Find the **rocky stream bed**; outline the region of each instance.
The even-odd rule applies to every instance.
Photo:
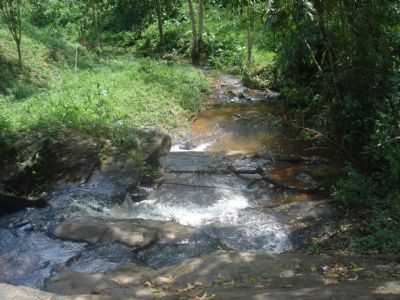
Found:
[[[216,80],[206,108],[193,121],[192,130],[173,139],[172,146],[168,136],[148,131],[143,148],[150,163],[161,162],[162,176],[155,182],[149,182],[139,172],[138,163],[129,155],[119,153],[105,142],[92,141],[81,137],[67,143],[57,142],[46,148],[46,166],[53,171],[52,191],[44,195],[47,205],[41,208],[31,207],[2,216],[0,220],[0,283],[0,299],[36,300],[53,299],[198,299],[400,299],[400,263],[386,259],[327,255],[311,256],[301,251],[326,220],[336,217],[330,205],[324,183],[339,163],[313,152],[311,146],[296,137],[298,133],[281,122],[279,99],[274,92],[248,89],[235,77],[223,75]],[[30,171],[16,177],[27,186],[26,178],[34,173]],[[57,149],[53,155],[48,149]]]

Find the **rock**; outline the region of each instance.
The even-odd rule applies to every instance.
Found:
[[[225,157],[222,155],[206,153],[198,152],[193,152],[189,151],[187,152],[175,152],[171,153],[162,160],[162,165],[166,172],[175,173],[228,173],[229,171],[226,161]]]
[[[108,198],[112,201],[124,199],[127,193],[135,188],[145,174],[141,174],[141,168],[143,160],[158,167],[158,159],[169,152],[171,141],[170,137],[157,131],[146,131],[134,130],[125,137],[124,147],[115,147],[109,140],[93,137],[74,131],[67,130],[45,138],[31,138],[21,139],[11,152],[18,153],[8,155],[1,160],[0,185],[4,191],[19,191],[14,197],[27,198],[26,195],[40,195],[56,185],[68,183],[82,184],[88,192]],[[27,201],[26,205],[16,205],[20,207],[31,206]]]
[[[387,282],[381,286],[378,287],[376,291],[378,294],[395,295],[400,295],[400,281],[390,281],[392,282]]]
[[[328,201],[322,200],[320,201],[314,201],[296,202],[282,205],[278,206],[274,209],[275,211],[283,214],[294,220],[300,221],[301,220],[317,220],[323,218],[328,218],[333,216],[335,212],[334,209],[330,205]]]
[[[121,297],[117,299],[126,299],[123,297],[134,297],[134,299],[153,299],[152,288],[144,285],[145,282],[150,280],[154,277],[155,271],[151,269],[132,264],[130,264],[118,270],[106,274],[98,273],[91,273],[93,274],[66,271],[48,281],[46,285],[46,290],[55,293],[65,295],[95,294],[99,294],[107,296]]]
[[[66,272],[48,282],[47,290],[65,295],[94,294],[108,295],[113,297],[127,295],[133,296],[137,299],[154,299],[152,294],[155,290],[160,299],[220,299],[224,300],[239,299],[272,299],[276,300],[299,299],[318,300],[322,299],[331,300],[353,299],[357,300],[398,299],[399,293],[399,282],[372,281],[360,279],[354,282],[340,280],[334,284],[328,284],[323,276],[317,272],[310,271],[312,266],[331,264],[344,258],[324,256],[311,256],[300,254],[292,254],[270,255],[260,253],[219,251],[209,255],[184,261],[178,265],[156,270],[131,264],[112,272],[102,274],[98,273],[90,274]],[[349,261],[356,261],[358,266],[362,262],[352,256]],[[214,298],[200,298],[205,295],[215,295]]]
[[[87,295],[65,296],[61,296],[38,290],[27,287],[9,285],[0,283],[0,299],[3,300],[65,300],[124,300],[135,300],[136,298],[131,297],[127,296],[123,298],[121,297],[112,297],[101,295]]]
[[[57,237],[65,240],[82,241],[90,243],[101,243],[118,242],[132,248],[139,249],[147,247],[156,242],[163,243],[168,243],[189,238],[196,230],[191,227],[184,226],[170,222],[155,221],[149,220],[116,220],[80,217],[80,218],[71,219],[64,222],[56,228],[55,233]]]
[[[295,272],[292,270],[285,270],[281,272],[279,276],[282,278],[291,278],[295,276]]]
[[[262,168],[270,161],[263,159],[262,159],[240,158],[234,160],[231,167],[232,167],[233,171],[238,174],[256,174],[261,173]]]
[[[54,299],[55,296],[51,294],[30,288],[26,287],[19,287],[0,283],[0,299],[5,300],[33,300],[31,299],[40,300],[50,300]]]
[[[12,213],[21,210],[25,208],[30,207],[44,208],[47,204],[44,198],[32,199],[27,198],[25,197],[17,196],[9,193],[5,193],[0,191],[0,216],[6,214]]]
[[[308,174],[304,172],[299,172],[295,177],[297,180],[303,183],[308,187],[311,189],[315,189],[319,187],[318,183]]]
[[[78,218],[66,221],[56,228],[55,235],[60,238],[65,240],[82,241],[90,243],[100,243],[119,242],[133,248],[142,248],[147,246],[154,242],[157,238],[157,232],[151,228],[147,228],[133,223],[118,221],[113,221],[91,218]]]
[[[171,148],[172,142],[170,136],[166,135],[159,131],[155,130],[148,130],[141,133],[142,139],[140,143],[140,148],[144,155],[145,160],[149,163],[158,165],[160,157],[166,156],[169,152]]]

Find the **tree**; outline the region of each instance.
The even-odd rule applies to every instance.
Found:
[[[22,7],[21,0],[0,0],[0,12],[1,16],[6,24],[10,33],[11,33],[12,37],[15,42],[17,50],[19,67],[22,68],[22,55],[21,51],[22,35],[22,28],[21,11]]]
[[[159,36],[159,42],[160,46],[163,45],[164,41],[164,35],[163,22],[164,24],[163,16],[163,12],[160,0],[155,0],[156,8],[156,12],[158,24]]]
[[[243,18],[246,28],[246,40],[247,60],[247,64],[250,65],[253,63],[253,57],[254,39],[256,28],[256,18],[260,16],[260,12],[268,11],[271,4],[272,0],[233,0],[226,4],[234,13],[238,13],[241,19]]]
[[[198,15],[196,19],[196,14],[192,0],[188,0],[189,11],[189,15],[191,20],[192,28],[192,49],[191,53],[192,63],[199,66],[201,57],[201,52],[203,41],[202,39],[205,27],[204,22],[204,0],[198,0]]]
[[[387,0],[366,0],[360,1],[338,0],[325,1],[321,0],[271,0],[268,20],[273,31],[273,43],[276,50],[276,72],[279,81],[292,91],[300,92],[296,97],[295,105],[312,108],[308,111],[313,117],[318,115],[318,126],[346,153],[364,153],[376,125],[376,120],[380,118],[382,110],[386,108],[386,99],[394,87],[393,82],[398,68],[396,54],[399,48],[397,40],[400,8],[399,1]],[[303,99],[309,99],[316,94],[315,101],[309,102]]]
[[[249,0],[247,4],[247,56],[247,64],[250,65],[252,64],[252,54],[254,42],[255,21],[255,0]]]

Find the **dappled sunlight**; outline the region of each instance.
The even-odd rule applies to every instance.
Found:
[[[400,281],[390,281],[392,282],[387,282],[380,286],[375,289],[374,293],[377,294],[396,295],[400,295]]]

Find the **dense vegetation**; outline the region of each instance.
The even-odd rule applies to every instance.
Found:
[[[82,1],[52,0],[34,1],[0,0],[0,14],[2,22],[0,29],[0,121],[2,142],[26,132],[47,132],[66,127],[97,134],[114,136],[121,129],[142,126],[173,127],[190,113],[199,110],[201,93],[208,88],[204,76],[186,63],[202,64],[242,75],[249,85],[278,88],[285,102],[287,112],[295,126],[318,133],[320,146],[335,148],[348,163],[348,175],[340,180],[333,191],[338,204],[353,214],[360,213],[369,223],[355,243],[362,248],[395,251],[400,249],[400,91],[400,3],[392,0],[329,0],[233,0],[158,0],[150,1],[122,0]]]

